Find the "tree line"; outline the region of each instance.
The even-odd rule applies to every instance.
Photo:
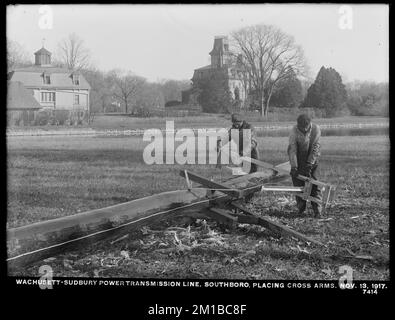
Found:
[[[343,115],[388,115],[388,83],[358,82],[344,84],[340,74],[331,67],[321,67],[314,81],[309,80],[309,70],[302,48],[295,42],[294,38],[276,27],[262,24],[236,30],[229,35],[233,62],[247,93],[247,98],[241,106],[240,101],[234,101],[226,84],[227,78],[220,75],[214,78],[196,83],[193,89],[196,99],[192,102],[200,104],[205,112],[228,112],[230,106],[261,111],[261,116],[267,116],[272,107],[283,108],[312,108],[318,111],[321,116],[328,117]],[[91,111],[96,112],[114,111],[139,114],[150,108],[164,107],[167,102],[181,101],[181,91],[190,89],[190,80],[165,80],[150,82],[128,70],[115,69],[105,72],[96,68],[92,62],[90,52],[86,47],[84,41],[75,34],[71,34],[68,38],[60,41],[52,65],[80,70],[91,86]],[[25,49],[16,42],[7,39],[7,61],[9,69],[31,64]]]
[[[92,67],[81,71],[91,86],[91,105],[94,112],[123,112],[143,116],[148,111],[153,109],[165,107],[166,103],[170,101],[181,101],[181,91],[189,88],[190,82],[186,80],[182,81],[167,79],[160,80],[159,82],[148,82],[145,78],[126,70],[116,69],[105,72]]]
[[[388,83],[361,82],[350,84],[344,84],[340,75],[334,68],[322,66],[314,81],[309,80],[310,74],[302,48],[297,44],[292,36],[285,33],[277,27],[262,24],[239,29],[230,34],[230,40],[233,58],[232,66],[242,74],[241,78],[248,95],[243,107],[246,109],[259,110],[262,116],[267,116],[271,107],[286,108],[313,108],[320,116],[329,117],[348,115],[388,115]],[[222,112],[229,106],[237,102],[232,100],[229,90],[221,85],[221,80],[213,79],[199,85],[200,91],[200,101],[206,109]]]
[[[83,40],[73,33],[58,43],[56,50],[52,56],[52,66],[65,68],[80,71],[91,87],[90,96],[91,112],[120,112],[138,115],[142,115],[150,109],[163,108],[168,101],[181,101],[181,92],[189,88],[190,84],[190,80],[181,80],[163,79],[156,82],[150,82],[145,78],[138,75],[128,70],[114,69],[106,72],[97,68],[92,61],[90,51],[86,46]],[[16,68],[27,67],[33,65],[31,60],[32,54],[29,54],[26,49],[17,42],[7,38],[7,66],[9,71]]]

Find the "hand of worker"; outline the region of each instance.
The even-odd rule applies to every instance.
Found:
[[[298,170],[297,167],[292,167],[290,173],[290,175],[294,178],[296,178],[298,174]]]
[[[312,165],[310,164],[306,164],[306,165],[302,171],[301,174],[302,175],[306,177],[311,177]]]

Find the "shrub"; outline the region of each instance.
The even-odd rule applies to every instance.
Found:
[[[389,110],[388,87],[388,83],[378,83],[380,84],[365,82],[363,83],[357,84],[355,88],[349,88],[349,95],[347,103],[348,108],[352,115],[361,116],[388,116]]]
[[[57,124],[62,125],[64,125],[69,118],[70,111],[68,110],[55,110],[54,112],[54,116],[56,120]]]
[[[72,112],[70,112],[69,115],[67,122],[71,127],[73,125],[76,124],[77,119],[74,113]]]
[[[40,126],[47,125],[50,121],[51,117],[51,113],[53,113],[49,110],[42,110],[38,111],[35,118],[34,125],[38,125]]]
[[[11,111],[7,112],[7,122],[9,126],[19,126],[22,120],[22,112],[20,111]]]
[[[181,102],[176,100],[171,100],[173,101],[169,101],[165,103],[165,108],[169,107],[173,107],[176,106],[181,105]]]
[[[133,113],[131,115],[139,117],[150,117],[152,116],[152,112],[149,108],[141,107],[136,107],[133,109]]]

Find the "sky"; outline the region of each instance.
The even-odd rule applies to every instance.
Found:
[[[43,42],[46,49],[56,53],[57,43],[72,33],[76,33],[84,42],[86,47],[90,49],[94,65],[104,71],[118,68],[131,71],[152,81],[164,79],[173,79],[182,80],[191,78],[195,69],[209,64],[209,53],[212,49],[215,36],[226,35],[241,28],[257,24],[275,25],[286,33],[294,37],[296,43],[303,48],[310,71],[310,77],[314,79],[321,66],[336,68],[345,82],[357,80],[364,81],[388,81],[389,73],[389,10],[387,5],[352,4],[345,8],[335,4],[276,4],[186,5],[155,5],[20,5],[7,7],[7,38],[18,42],[30,53],[33,62],[33,53],[42,47]]]

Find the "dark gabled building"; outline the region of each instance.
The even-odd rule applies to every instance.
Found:
[[[42,108],[41,106],[34,97],[31,90],[26,89],[22,83],[17,81],[7,81],[7,119],[9,125],[21,125],[19,124],[28,125],[33,121],[35,117],[35,113]]]
[[[218,78],[225,79],[224,85],[231,95],[231,98],[242,103],[242,106],[246,98],[246,93],[245,84],[243,81],[243,70],[235,57],[229,49],[229,42],[227,36],[215,36],[213,48],[209,53],[211,57],[211,62],[209,65],[195,69],[192,79],[192,88],[182,92],[182,97],[183,103],[188,103],[191,99],[191,95],[194,91],[194,89],[198,89],[199,83],[206,81],[206,80]]]

